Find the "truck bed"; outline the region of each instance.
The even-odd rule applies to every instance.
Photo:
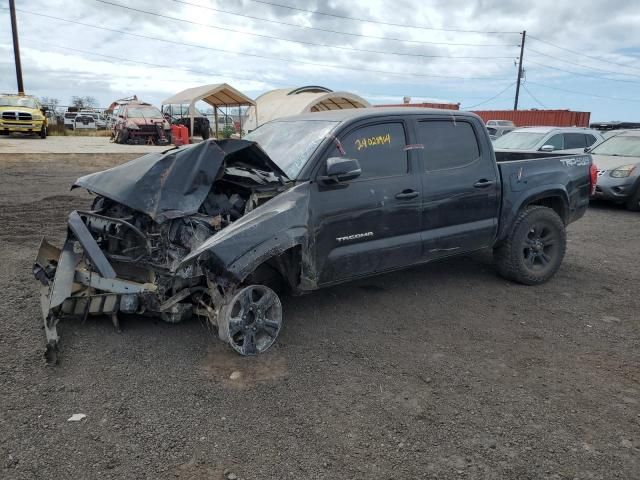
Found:
[[[592,161],[590,154],[566,155],[561,155],[543,152],[495,152],[497,164],[503,189],[503,198],[500,219],[501,230],[498,236],[498,240],[503,239],[507,232],[502,230],[503,226],[508,226],[512,225],[524,197],[535,198],[537,194],[548,197],[551,192],[559,201],[558,205],[566,205],[561,216],[565,224],[569,224],[583,216],[588,206],[590,193],[589,172]]]

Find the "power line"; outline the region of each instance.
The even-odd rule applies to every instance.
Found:
[[[490,98],[479,103],[468,107],[464,107],[465,110],[469,110],[477,107],[487,103],[497,98],[503,94],[516,84],[516,82],[513,82],[504,89],[502,90],[498,93]]]
[[[342,70],[350,70],[360,72],[368,72],[388,75],[418,77],[419,78],[434,78],[468,80],[501,80],[501,77],[471,77],[435,75],[397,72],[380,70],[319,63],[287,58],[276,57],[245,52],[234,51],[212,47],[181,42],[158,37],[154,37],[91,24],[87,23],[24,10],[19,10],[20,12],[52,19],[93,28],[150,40],[159,41],[175,45],[179,45],[219,52],[231,54],[271,60],[330,68]]]
[[[459,43],[451,42],[440,42],[397,38],[371,35],[334,30],[311,26],[297,24],[250,15],[237,13],[231,11],[198,4],[182,0],[171,0],[177,3],[235,16],[281,25],[322,32],[357,37],[389,41],[418,44],[456,46],[481,47],[513,47],[519,45],[506,43],[498,44]]]
[[[598,71],[609,74],[629,76],[633,77],[640,78],[640,75],[613,71],[591,66],[586,65],[568,60],[545,53],[529,48],[528,51],[536,54],[542,56],[556,60],[565,63],[584,68]]]
[[[467,56],[435,55],[376,50],[362,49],[358,48],[311,42],[302,40],[294,40],[281,37],[233,29],[216,25],[202,23],[140,9],[105,0],[94,0],[101,3],[117,7],[174,21],[178,21],[194,25],[220,30],[274,40],[297,44],[327,48],[331,48],[362,53],[371,53],[383,55],[390,55],[425,58],[467,59],[512,59],[514,56]]]
[[[174,65],[160,64],[135,60],[128,58],[102,54],[90,51],[69,47],[53,44],[49,42],[43,42],[27,38],[32,43],[40,43],[49,47],[80,53],[116,61],[146,66],[154,68],[158,68],[183,71],[200,75],[212,76],[222,78],[233,78],[251,81],[260,81],[271,84],[272,86],[284,88],[291,86],[282,84],[275,83],[268,79],[251,76],[243,76],[236,73],[224,73],[199,70],[186,67],[177,67]],[[386,96],[390,98],[403,96],[404,94],[378,93],[372,94],[361,94],[361,96]],[[481,97],[467,97],[470,98],[483,98]],[[44,50],[38,50],[40,54]],[[113,66],[118,63],[112,62]],[[413,95],[418,97],[421,95]],[[0,46],[7,46],[1,44]],[[53,53],[50,49],[49,52]]]
[[[463,33],[497,34],[518,34],[521,32],[509,31],[489,31],[473,30],[453,29],[430,27],[416,25],[395,23],[369,19],[359,18],[314,10],[305,9],[288,5],[271,2],[263,0],[248,0],[253,2],[302,12],[331,17],[361,22],[406,28],[410,28],[426,30],[450,32]]]
[[[621,79],[617,79],[588,74],[566,70],[553,66],[544,64],[530,60],[528,60],[527,63],[533,64],[546,69],[550,69],[562,72],[573,75],[580,76],[602,80],[629,83],[636,84],[640,84],[640,82],[631,80]]]
[[[250,76],[244,76],[233,73],[224,73],[200,70],[198,70],[186,67],[176,67],[176,65],[159,64],[155,63],[136,60],[111,55],[101,54],[94,52],[65,46],[53,44],[49,42],[41,42],[30,39],[30,42],[38,43],[60,49],[113,60],[157,68],[161,68],[175,70],[179,70],[192,73],[223,78],[236,78],[250,81],[254,81],[258,80],[267,83],[272,83],[272,81],[254,75]],[[285,86],[277,84],[273,86]]]
[[[640,99],[605,96],[596,94],[571,90],[542,84],[536,82],[528,81],[529,84],[534,85],[541,87],[573,94],[588,96],[598,98],[623,101],[640,102]]]
[[[554,47],[565,51],[571,53],[598,61],[618,66],[622,66],[626,68],[640,70],[640,68],[628,64],[616,62],[585,54],[584,52],[580,52],[566,48],[545,40],[539,38],[534,36],[529,36],[534,40]]]
[[[526,83],[523,83],[521,86],[528,94],[533,100],[545,109],[548,109],[548,107],[535,97],[529,90],[526,86]]]

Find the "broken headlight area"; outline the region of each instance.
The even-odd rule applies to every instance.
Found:
[[[254,336],[244,330],[239,338],[233,326],[220,328],[218,317],[225,304],[237,297],[238,283],[207,266],[208,250],[184,261],[206,242],[233,223],[288,188],[286,182],[272,171],[225,158],[225,152],[205,147],[181,155],[176,151],[130,162],[129,168],[118,167],[80,179],[76,184],[100,192],[89,211],[74,211],[69,215],[67,238],[61,250],[43,239],[33,269],[34,276],[42,284],[41,301],[47,344],[46,358],[55,363],[58,342],[57,323],[67,317],[109,316],[119,331],[119,313],[157,316],[170,323],[177,323],[196,315],[204,318],[219,331],[219,336],[242,354],[257,354],[272,344],[279,329],[269,328],[270,335]],[[271,292],[259,290],[242,299],[242,317],[256,327],[271,313],[278,313],[264,299],[258,307],[258,300]],[[210,159],[217,168],[194,173],[206,159],[206,152],[214,156]],[[113,188],[116,200],[107,194],[108,188]],[[176,194],[176,184],[186,193]],[[233,344],[234,334],[240,349]]]

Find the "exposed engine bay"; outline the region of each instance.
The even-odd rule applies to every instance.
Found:
[[[281,308],[279,299],[269,288],[260,286],[238,290],[237,284],[219,276],[202,261],[183,261],[227,227],[290,188],[291,183],[254,143],[238,140],[204,142],[195,146],[145,156],[112,169],[83,177],[74,184],[97,194],[90,211],[73,211],[69,217],[69,234],[62,251],[44,240],[34,267],[34,275],[43,285],[43,313],[47,338],[47,359],[56,362],[58,338],[56,324],[65,316],[109,315],[119,331],[119,313],[152,314],[174,324],[198,314],[218,329],[219,336],[241,354],[250,355],[266,350],[273,342],[280,328]],[[223,308],[227,308],[225,326],[218,319]],[[233,321],[237,317],[243,321],[237,332]]]

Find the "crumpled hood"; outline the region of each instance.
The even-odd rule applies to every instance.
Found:
[[[113,168],[81,177],[75,182],[72,188],[81,187],[148,215],[159,223],[171,218],[176,218],[195,214],[203,203],[216,179],[220,176],[225,165],[236,164],[249,166],[285,176],[256,143],[243,140],[208,140],[192,146],[173,149],[163,152],[151,153]]]

